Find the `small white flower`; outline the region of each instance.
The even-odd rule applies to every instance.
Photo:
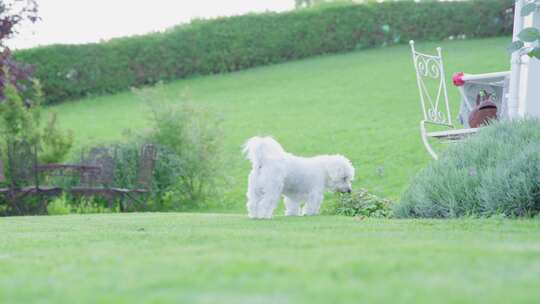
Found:
[[[69,80],[71,80],[77,76],[78,72],[74,69],[73,68],[66,74],[66,78]]]

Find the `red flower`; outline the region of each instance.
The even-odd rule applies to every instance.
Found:
[[[466,82],[462,79],[464,75],[463,71],[458,73],[455,73],[452,78],[453,84],[456,86],[463,86],[465,83]]]

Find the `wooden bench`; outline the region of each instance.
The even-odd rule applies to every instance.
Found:
[[[155,146],[151,145],[142,145],[140,153],[136,179],[137,187],[132,189],[114,187],[114,181],[115,159],[110,150],[105,148],[95,148],[78,164],[38,164],[37,149],[28,143],[18,142],[9,146],[7,155],[8,161],[7,172],[0,158],[0,182],[7,186],[0,189],[0,193],[5,197],[9,206],[21,214],[25,214],[25,206],[23,200],[29,196],[37,196],[41,203],[41,211],[45,213],[48,197],[59,195],[64,192],[77,196],[98,196],[106,198],[111,206],[113,199],[120,199],[120,211],[137,210],[145,204],[137,197],[149,193],[157,153]],[[70,177],[78,179],[75,186],[54,185],[54,177]],[[5,171],[10,178],[6,179]]]
[[[91,175],[81,176],[81,181],[80,185],[69,189],[70,193],[76,196],[101,196],[106,198],[110,201],[117,199],[126,204],[120,204],[121,211],[133,210],[137,210],[145,206],[144,200],[137,198],[148,193],[151,186],[152,176],[157,158],[157,150],[155,146],[150,144],[146,144],[141,147],[137,169],[136,188],[122,188],[114,186],[114,173],[116,162],[114,157],[115,153],[114,148],[110,149],[102,147],[92,149],[82,162],[90,166],[96,166],[101,169],[98,175]]]

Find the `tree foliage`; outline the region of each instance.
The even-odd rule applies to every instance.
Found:
[[[17,34],[19,25],[26,21],[34,23],[39,19],[38,14],[38,6],[35,0],[12,0],[8,1],[0,1],[0,93],[0,100],[4,99],[4,88],[7,82],[11,83],[22,94],[23,102],[28,106],[31,102],[30,96],[36,93],[31,91],[34,87],[32,81],[33,68],[29,65],[15,61],[12,57],[12,52],[5,42],[10,38]]]
[[[29,105],[24,102],[15,86],[8,82],[4,89],[4,100],[0,104],[0,125],[1,145],[3,148],[14,145],[19,142],[27,142],[37,147],[40,151],[39,160],[44,163],[60,162],[67,154],[71,148],[73,143],[73,137],[71,133],[60,130],[58,127],[56,115],[52,115],[48,122],[42,128],[41,119],[41,89],[37,80],[33,80],[33,86],[32,91],[36,93],[32,96],[33,102]]]
[[[14,142],[23,141],[27,141],[31,143],[37,143],[38,138],[37,129],[40,118],[40,114],[38,109],[39,101],[30,106],[25,105],[16,88],[13,84],[7,83],[3,90],[4,100],[0,104],[0,134],[5,143],[9,145]]]
[[[18,26],[25,21],[34,23],[38,20],[38,6],[35,0],[13,0],[9,1],[0,1],[0,131],[3,148],[18,142],[25,141],[37,146],[42,152],[43,162],[52,162],[61,160],[71,148],[73,140],[71,134],[63,132],[58,129],[56,116],[54,114],[42,130],[41,125],[41,110],[42,92],[40,84],[33,76],[33,67],[17,62],[12,57],[11,51],[5,42],[18,33]]]

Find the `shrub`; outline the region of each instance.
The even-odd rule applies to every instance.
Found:
[[[53,199],[48,203],[47,208],[47,214],[52,215],[64,215],[72,213],[81,214],[102,213],[106,213],[119,212],[119,208],[118,205],[114,206],[109,206],[109,203],[105,200],[100,198],[90,197],[73,197],[64,193],[62,195]]]
[[[15,59],[36,66],[36,76],[42,80],[47,104],[81,97],[91,94],[101,94],[117,92],[126,89],[190,76],[228,72],[322,54],[342,52],[407,42],[411,39],[420,40],[440,40],[451,36],[484,37],[510,34],[512,30],[512,12],[513,0],[479,0],[462,2],[425,2],[417,3],[410,1],[355,5],[343,5],[278,13],[252,14],[205,21],[195,21],[190,24],[176,27],[165,32],[111,40],[106,43],[78,45],[54,45],[15,52]]]
[[[351,194],[340,194],[337,202],[334,208],[333,213],[335,214],[349,216],[359,216],[383,218],[391,216],[391,201],[379,197],[369,193],[366,189],[362,189],[358,191],[355,191]]]
[[[118,212],[118,208],[110,208],[105,206],[103,200],[97,199],[93,197],[82,197],[73,201],[72,213],[83,214],[106,213]]]
[[[209,109],[164,95],[162,89],[159,85],[157,88],[150,88],[136,91],[137,95],[148,104],[151,114],[151,127],[144,132],[132,134],[126,133],[127,141],[105,145],[115,157],[115,164],[114,187],[133,188],[137,187],[137,173],[139,161],[139,152],[142,145],[148,142],[157,146],[157,159],[151,182],[148,209],[156,211],[181,210],[200,208],[205,201],[219,192],[219,184],[224,178],[222,167],[223,162],[220,157],[222,147],[220,121]]]
[[[70,150],[73,144],[73,135],[71,131],[63,131],[58,128],[58,122],[56,113],[52,113],[42,132],[41,138],[42,142],[42,148],[39,154],[39,159],[41,163],[57,163],[62,161]]]
[[[4,99],[0,103],[0,131],[3,146],[6,147],[14,142],[25,141],[35,144],[39,143],[39,129],[40,111],[38,103],[29,105],[25,104],[16,87],[10,83],[6,83],[3,92]]]
[[[150,107],[152,127],[146,134],[142,134],[141,138],[145,142],[151,142],[158,146],[159,161],[156,165],[156,186],[162,198],[166,192],[171,199],[171,205],[184,208],[197,207],[207,198],[217,192],[217,181],[223,177],[221,153],[222,145],[221,120],[210,110],[200,105],[196,105],[165,95],[161,86],[135,91]]]
[[[469,215],[489,216],[493,215],[518,216],[533,216],[540,213],[540,120],[528,119],[520,121],[495,123],[481,130],[478,134],[463,142],[449,148],[442,156],[440,160],[431,163],[413,179],[408,189],[404,194],[399,204],[394,207],[394,214],[399,217],[419,217],[440,218],[457,217]]]
[[[71,209],[68,203],[67,198],[65,194],[63,194],[63,195],[52,200],[47,206],[47,213],[50,215],[63,215],[70,214]]]
[[[15,85],[9,82],[4,84],[2,96],[5,98],[0,102],[0,157],[4,165],[0,170],[4,170],[6,180],[3,186],[11,186],[13,183],[11,173],[18,168],[10,167],[14,164],[13,159],[8,159],[8,151],[18,146],[23,142],[27,143],[34,146],[38,149],[39,155],[45,157],[38,159],[43,163],[60,161],[68,152],[71,147],[72,139],[57,129],[56,123],[56,119],[51,120],[42,131],[40,123],[41,119],[40,94],[39,84],[34,81],[34,94],[32,103],[26,103],[19,93]],[[14,214],[19,215],[41,213],[46,212],[36,197],[20,198],[14,199],[9,196],[3,196],[0,200],[0,209],[3,214]],[[18,186],[24,186],[19,179]],[[40,151],[46,151],[42,155]],[[51,141],[51,136],[55,137]],[[57,143],[63,143],[59,146]],[[8,74],[7,70],[3,71]],[[32,160],[25,160],[29,162]]]
[[[52,115],[46,125],[42,129],[41,124],[41,88],[38,81],[34,81],[33,102],[29,104],[25,103],[14,84],[7,83],[4,88],[4,99],[0,104],[0,135],[2,135],[0,142],[4,154],[7,149],[7,147],[17,142],[24,141],[36,145],[39,150],[40,162],[45,163],[59,162],[64,158],[72,147],[73,139],[71,133],[62,131],[58,127],[56,115]]]

